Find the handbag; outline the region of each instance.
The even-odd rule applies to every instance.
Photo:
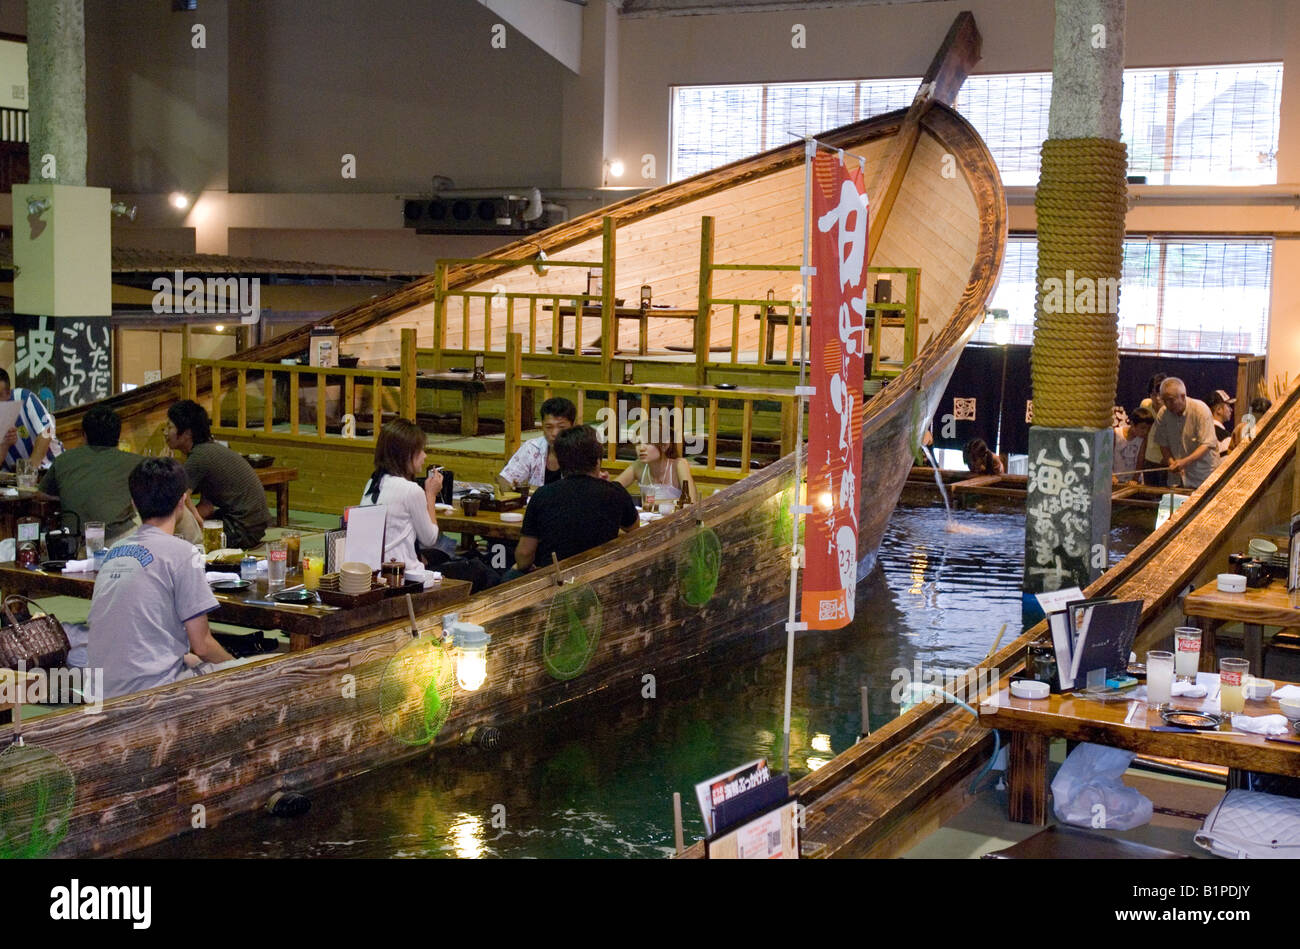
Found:
[[[70,649],[70,643],[62,624],[49,613],[20,622],[9,604],[15,601],[30,604],[40,610],[40,606],[26,596],[12,595],[5,598],[0,606],[5,623],[0,630],[0,667],[19,669],[21,664],[24,669],[40,668],[49,669],[65,666]]]
[[[1208,815],[1194,839],[1197,845],[1217,855],[1230,858],[1300,858],[1300,799],[1241,789],[1229,791]]]

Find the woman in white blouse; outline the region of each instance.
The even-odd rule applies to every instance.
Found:
[[[375,470],[364,488],[361,505],[386,505],[385,560],[403,560],[408,569],[421,569],[423,564],[417,553],[416,544],[431,548],[439,536],[435,503],[443,482],[441,471],[430,471],[423,489],[413,480],[424,471],[426,434],[412,421],[400,418],[383,425],[375,449]]]

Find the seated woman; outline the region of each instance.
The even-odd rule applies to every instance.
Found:
[[[655,484],[673,488],[691,503],[699,503],[698,491],[692,477],[689,462],[678,456],[676,442],[653,444],[641,439],[637,445],[638,460],[626,468],[616,479],[617,483],[627,488],[634,483],[640,483],[648,470],[650,480]]]
[[[968,442],[965,447],[964,454],[971,475],[1000,475],[1005,473],[1001,459],[995,454],[991,450],[983,439],[975,438]]]
[[[439,532],[436,516],[436,499],[443,482],[441,471],[430,471],[423,489],[413,480],[423,472],[427,456],[425,451],[426,437],[422,429],[409,419],[398,418],[382,426],[375,448],[375,469],[364,489],[361,505],[386,505],[384,560],[402,560],[409,570],[422,570],[424,565],[417,552],[416,543],[430,548],[437,540]]]

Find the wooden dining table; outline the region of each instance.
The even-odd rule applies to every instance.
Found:
[[[484,373],[481,378],[475,378],[472,371],[465,367],[460,367],[466,371],[460,369],[439,371],[428,369],[419,369],[416,373],[416,388],[452,391],[461,393],[461,434],[469,437],[478,433],[480,400],[483,395],[502,396],[505,391],[506,374],[502,372]],[[535,389],[523,387],[520,391],[521,407],[521,416],[526,419],[533,419],[533,401]],[[366,368],[392,370],[401,368],[397,366],[363,364],[357,368]],[[542,375],[525,373],[520,376],[526,379],[541,379]],[[391,385],[398,385],[394,379]]]
[[[277,603],[268,599],[267,582],[261,578],[250,590],[235,592],[214,592],[219,606],[208,615],[212,620],[256,629],[281,629],[290,636],[290,651],[297,651],[370,627],[400,619],[408,613],[405,597],[399,595],[386,597],[372,604],[346,609],[320,604],[309,606]],[[45,596],[69,596],[89,599],[92,595],[96,576],[94,572],[67,574],[22,568],[11,565],[0,565],[0,588],[6,595],[18,593],[35,598]],[[411,595],[417,614],[438,610],[468,599],[471,586],[469,581],[442,578],[440,584]]]
[[[1049,743],[1054,738],[1086,742],[1130,750],[1142,755],[1177,759],[1229,767],[1229,787],[1238,785],[1240,772],[1253,771],[1300,777],[1300,744],[1269,741],[1263,736],[1228,730],[1200,731],[1154,731],[1165,724],[1159,713],[1137,699],[1104,702],[1078,693],[1054,694],[1043,700],[1017,699],[1004,688],[983,701],[978,708],[980,724],[1010,733],[1007,776],[1009,817],[1014,821],[1041,825],[1047,821],[1047,770]],[[1204,699],[1174,697],[1173,707],[1199,711],[1218,711],[1217,691],[1212,687]],[[1256,716],[1282,713],[1277,701],[1270,698],[1263,701],[1245,701],[1244,715]]]
[[[438,511],[438,524],[441,531],[447,531],[461,534],[461,548],[469,549],[475,546],[477,536],[516,544],[521,535],[522,521],[503,521],[500,513],[524,514],[525,507],[521,507],[508,512],[500,512],[480,510],[473,516],[466,515],[460,502],[456,502],[450,512]]]
[[[268,467],[254,468],[254,470],[265,489],[274,490],[276,502],[276,525],[284,528],[289,522],[289,483],[298,479],[298,472],[296,468],[284,467]]]
[[[1185,597],[1183,606],[1184,614],[1203,631],[1201,659],[1202,669],[1213,672],[1216,653],[1216,632],[1225,622],[1242,622],[1244,657],[1250,661],[1250,671],[1263,676],[1263,626],[1293,627],[1300,626],[1300,609],[1295,598],[1287,592],[1285,580],[1273,580],[1267,587],[1249,588],[1240,593],[1229,593],[1218,590],[1216,580],[1196,589]]]

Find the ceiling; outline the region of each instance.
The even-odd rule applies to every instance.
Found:
[[[906,3],[937,2],[941,0],[621,0],[620,7],[623,17],[653,17],[767,11],[798,10]]]

